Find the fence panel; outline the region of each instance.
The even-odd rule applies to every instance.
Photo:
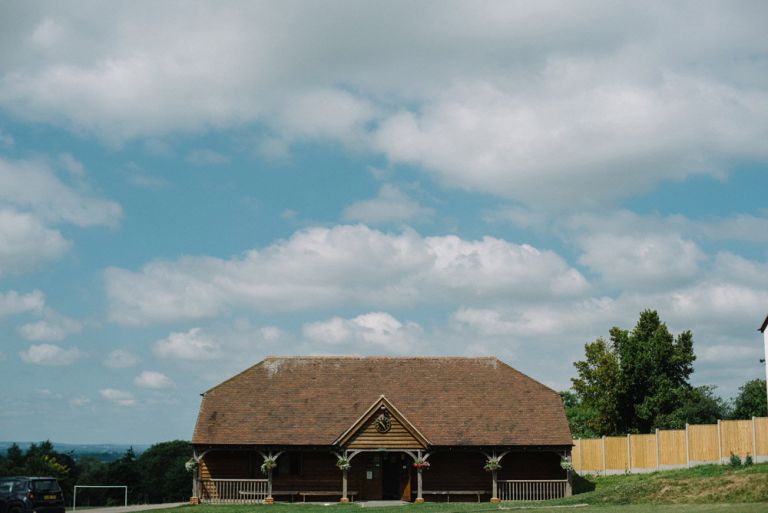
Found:
[[[752,420],[739,420],[727,421],[723,420],[720,424],[722,453],[721,458],[728,459],[731,453],[744,458],[749,454],[753,454],[753,447],[752,424]]]
[[[630,464],[633,469],[653,469],[657,468],[657,458],[656,435],[645,434],[643,435],[630,435],[630,453],[631,457]]]
[[[686,445],[686,434],[685,430],[661,430],[658,432],[659,452],[659,466],[663,468],[687,466]]]
[[[755,418],[754,421],[755,432],[754,436],[755,442],[755,461],[768,461],[768,417],[763,417],[761,418]]]
[[[719,462],[718,432],[718,425],[690,425],[688,429],[689,445],[689,457],[692,464],[710,462]]]
[[[617,472],[624,472],[629,469],[628,438],[629,437],[624,436],[620,437],[605,437],[605,449],[606,455],[605,459],[606,465],[606,470]]]
[[[602,439],[587,439],[585,440],[580,440],[581,446],[580,458],[581,470],[585,472],[592,472],[603,471],[603,460]]]

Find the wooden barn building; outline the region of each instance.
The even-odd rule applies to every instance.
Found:
[[[495,358],[423,357],[270,357],[204,393],[193,436],[194,459],[189,466],[195,470],[194,496],[204,502],[229,502],[333,500],[381,500],[430,501],[542,499],[570,495],[569,466],[572,439],[560,397],[556,392]]]

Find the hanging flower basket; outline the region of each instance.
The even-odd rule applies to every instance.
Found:
[[[342,456],[338,456],[340,457],[337,457],[336,465],[340,470],[345,471],[350,469],[351,468],[351,464],[348,458]]]
[[[491,472],[496,471],[502,468],[500,464],[500,457],[491,457],[486,460],[486,462],[484,466],[484,470]]]
[[[196,471],[199,465],[197,461],[193,459],[189,459],[184,465],[186,470],[191,473],[192,472]]]
[[[272,457],[267,457],[262,464],[260,468],[261,468],[262,473],[267,474],[273,469],[277,466],[276,459]]]
[[[567,459],[563,458],[562,460],[561,458],[560,464],[561,468],[567,471],[573,470],[572,469],[572,462]]]
[[[430,463],[423,458],[416,458],[413,464],[413,467],[422,470],[428,470],[430,467]]]

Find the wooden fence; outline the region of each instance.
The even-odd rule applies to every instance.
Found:
[[[605,437],[597,439],[575,439],[572,454],[573,469],[578,473],[607,474],[654,471],[660,469],[683,468],[706,463],[728,463],[732,453],[743,459],[750,455],[755,463],[768,461],[768,417],[761,417],[748,420],[723,420],[711,425],[686,425],[685,430],[656,430],[655,434],[643,434]]]

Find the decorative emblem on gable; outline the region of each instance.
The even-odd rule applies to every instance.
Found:
[[[376,418],[374,422],[376,429],[379,433],[386,433],[390,431],[392,425],[391,420],[387,412],[385,411]]]
[[[405,416],[382,395],[343,433],[332,444],[351,449],[362,450],[401,449],[425,449],[431,444],[408,420]]]

